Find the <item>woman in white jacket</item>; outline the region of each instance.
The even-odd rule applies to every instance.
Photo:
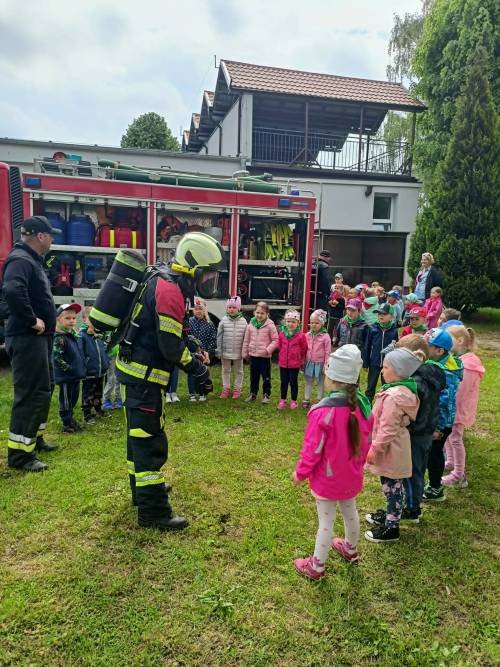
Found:
[[[217,335],[217,343],[216,356],[221,359],[222,367],[222,377],[223,389],[219,397],[225,399],[229,398],[231,391],[230,387],[231,383],[231,364],[234,368],[234,384],[232,398],[237,399],[240,397],[243,380],[243,363],[242,352],[243,344],[247,323],[241,311],[241,300],[239,296],[235,296],[228,299],[226,303],[226,314],[219,323]]]

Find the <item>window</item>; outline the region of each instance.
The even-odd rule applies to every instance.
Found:
[[[393,197],[390,195],[378,194],[374,194],[373,213],[373,220],[378,221],[385,221],[390,222],[392,218],[392,203]]]

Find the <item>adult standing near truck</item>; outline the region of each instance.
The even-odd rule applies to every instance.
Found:
[[[37,458],[36,451],[53,451],[56,447],[45,442],[43,436],[49,411],[53,386],[52,350],[56,319],[56,312],[49,282],[43,267],[43,257],[49,251],[54,237],[60,230],[53,228],[45,216],[34,216],[24,220],[21,227],[21,241],[16,243],[5,261],[3,277],[3,293],[9,313],[5,329],[6,350],[11,362],[14,390],[14,399],[12,407],[8,439],[8,467],[31,472],[40,472],[49,467]]]
[[[331,281],[330,269],[331,253],[327,250],[322,250],[319,254],[317,265],[316,303],[315,308],[318,309],[327,310],[329,298]]]

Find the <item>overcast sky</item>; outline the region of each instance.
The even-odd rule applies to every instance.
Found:
[[[213,90],[216,78],[213,56],[246,62],[350,76],[384,79],[388,61],[387,46],[394,13],[416,12],[421,6],[421,0],[238,0],[0,0],[0,137],[119,145],[122,134],[133,118],[144,112],[155,111],[165,117],[174,134],[178,137],[181,126],[188,129],[191,112],[200,110],[203,89]]]

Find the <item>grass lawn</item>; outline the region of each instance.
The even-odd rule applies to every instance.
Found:
[[[87,428],[83,436],[60,436],[56,403],[52,404],[49,438],[62,444],[57,452],[42,456],[51,469],[42,475],[27,475],[6,469],[5,448],[0,453],[1,584],[0,589],[0,665],[92,665],[267,666],[382,665],[387,666],[498,665],[498,521],[499,376],[499,350],[486,344],[479,352],[487,367],[476,428],[467,433],[469,489],[447,491],[447,502],[426,508],[420,525],[403,526],[401,542],[386,546],[360,541],[361,563],[351,567],[332,554],[327,566],[328,576],[315,584],[297,576],[291,559],[312,553],[316,528],[315,506],[306,487],[295,488],[289,481],[301,444],[305,420],[304,412],[278,414],[274,406],[212,399],[206,404],[168,406],[168,433],[171,449],[165,475],[174,487],[172,502],[177,512],[186,514],[193,523],[184,533],[168,534],[138,529],[128,490],[121,414]],[[384,505],[378,481],[369,475],[357,503],[361,515]],[[0,374],[0,438],[6,441],[11,394],[10,374],[6,370]],[[186,397],[185,380],[181,376],[180,393]],[[274,398],[279,377],[274,369]],[[341,520],[337,519],[337,533],[342,534]],[[216,389],[221,378],[215,371]]]

